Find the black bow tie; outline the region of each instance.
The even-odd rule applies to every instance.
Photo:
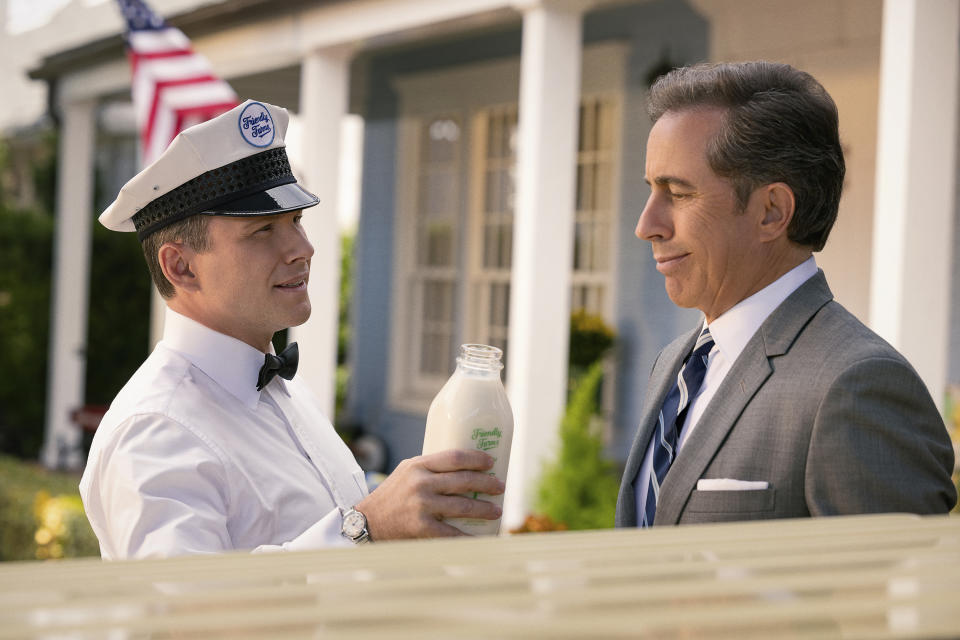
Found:
[[[279,355],[275,355],[268,353],[265,354],[265,361],[259,372],[257,387],[258,392],[264,387],[278,374],[283,378],[289,380],[293,378],[296,372],[298,363],[298,349],[297,344],[295,341],[285,348]]]

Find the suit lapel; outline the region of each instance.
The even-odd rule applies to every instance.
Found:
[[[655,520],[656,524],[677,524],[683,508],[693,489],[749,401],[772,372],[759,331],[749,342],[717,390],[716,394],[701,417],[696,430],[692,433],[664,479],[660,494]]]
[[[720,448],[746,406],[772,373],[770,359],[786,353],[804,327],[818,310],[831,300],[832,295],[821,270],[792,294],[771,314],[748,343],[721,384],[664,480],[657,509],[655,524],[677,524],[688,499],[705,470]],[[769,425],[756,425],[755,428],[769,428]]]
[[[637,526],[635,479],[646,453],[652,434],[658,422],[658,416],[665,398],[675,381],[684,358],[692,349],[701,329],[701,323],[691,332],[677,339],[662,351],[655,364],[648,384],[643,406],[644,410],[626,464],[618,498],[616,513],[616,525],[621,526]]]

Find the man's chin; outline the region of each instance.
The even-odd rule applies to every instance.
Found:
[[[665,281],[665,290],[670,300],[677,306],[683,308],[690,308],[692,305],[689,300],[685,299],[683,286],[675,280],[669,277],[667,277]]]
[[[306,302],[305,308],[291,316],[291,321],[288,327],[292,327],[299,326],[307,322],[311,316],[312,310],[310,303]]]

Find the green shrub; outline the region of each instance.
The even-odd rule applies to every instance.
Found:
[[[545,467],[540,483],[536,510],[557,523],[561,523],[571,530],[605,528],[613,526],[619,482],[614,464],[603,456],[603,444],[597,418],[597,394],[603,373],[601,361],[593,364],[575,386],[561,425],[560,435],[561,445],[557,459]]]
[[[0,337],[0,371],[4,372],[3,383],[0,387],[0,451],[24,458],[36,458],[42,445],[44,424],[47,369],[47,349],[49,329],[52,231],[53,225],[50,217],[44,214],[9,210],[0,202]]]
[[[615,338],[614,332],[599,314],[592,314],[583,309],[578,309],[571,314],[570,325],[569,364],[572,377],[581,374],[594,363],[602,358],[613,345]]]
[[[540,480],[535,511],[516,532],[553,530],[606,528],[613,526],[619,482],[615,465],[604,456],[601,420],[598,415],[603,379],[603,358],[615,343],[615,332],[607,325],[602,316],[580,309],[572,313],[570,323],[568,404],[560,428],[560,448],[557,459],[545,466]]]
[[[340,267],[338,344],[337,359],[338,365],[346,365],[349,353],[349,347],[351,338],[350,317],[350,308],[353,285],[353,251],[355,237],[353,233],[346,232],[341,235],[341,244]]]
[[[90,272],[89,320],[87,334],[87,357],[85,375],[85,404],[108,405],[149,354],[149,328],[152,285],[140,244],[135,234],[110,231],[98,223],[93,223]]]
[[[0,192],[0,337],[0,370],[9,373],[0,389],[0,451],[23,459],[37,459],[43,442],[46,404],[49,325],[51,310],[52,259],[55,219],[52,213],[55,189],[57,138],[54,132],[43,134],[33,167],[34,188],[37,194],[36,211],[18,211]],[[107,405],[147,355],[150,300],[150,283],[136,234],[119,234],[105,230],[91,215],[92,234],[88,333],[86,343],[85,404]],[[7,169],[4,156],[0,151],[0,178]]]
[[[334,415],[330,417],[336,424],[342,416],[345,409],[350,375],[349,356],[350,341],[352,336],[350,322],[350,308],[353,285],[353,262],[354,234],[348,232],[341,234],[340,276],[337,360]]]
[[[0,456],[0,561],[77,557],[99,555],[98,542],[84,514],[77,487],[78,475],[52,472],[37,465],[20,462],[10,457]]]

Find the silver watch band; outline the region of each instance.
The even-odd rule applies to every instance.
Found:
[[[355,543],[359,544],[371,542],[366,518],[364,514],[352,507],[342,512],[341,534]]]

